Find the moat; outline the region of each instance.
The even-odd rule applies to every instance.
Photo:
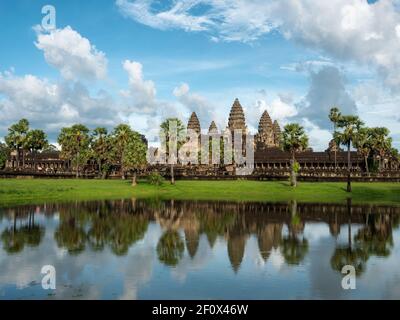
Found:
[[[293,201],[287,203],[178,201],[138,200],[121,200],[21,206],[0,209],[0,299],[363,299],[400,299],[400,207],[380,205],[325,204],[306,204]],[[53,265],[56,271],[56,290],[43,290],[41,269],[45,265]],[[343,265],[355,265],[356,277],[356,290],[344,290],[341,285],[344,276],[341,272]]]

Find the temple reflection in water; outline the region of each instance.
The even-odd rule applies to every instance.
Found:
[[[46,219],[52,219],[57,221],[52,237],[58,248],[66,250],[69,255],[76,256],[86,251],[97,252],[107,249],[117,256],[127,255],[130,249],[144,238],[151,224],[159,226],[161,231],[155,249],[159,262],[165,266],[177,267],[185,254],[193,260],[198,253],[200,238],[204,235],[211,250],[217,241],[225,243],[231,267],[235,273],[239,273],[249,238],[255,237],[258,245],[259,255],[263,261],[267,262],[272,252],[279,252],[283,258],[286,265],[301,265],[309,252],[309,240],[304,232],[306,225],[318,223],[328,224],[330,236],[336,239],[341,235],[347,241],[338,241],[330,261],[331,268],[340,272],[344,265],[351,264],[356,267],[357,275],[362,275],[370,256],[388,257],[393,249],[392,231],[399,226],[400,208],[396,207],[369,205],[355,206],[350,203],[340,205],[332,204],[308,204],[292,202],[286,203],[240,203],[218,202],[136,200],[128,200],[50,204],[38,206],[25,206],[0,210],[0,220],[4,227],[1,231],[2,250],[11,256],[40,245],[46,232]],[[40,221],[36,221],[37,216],[45,217]]]

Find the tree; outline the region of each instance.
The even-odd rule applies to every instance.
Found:
[[[0,142],[0,170],[4,169],[5,165],[10,153],[10,151],[6,144]]]
[[[341,116],[341,114],[338,108],[337,107],[333,107],[330,111],[329,118],[331,122],[332,122],[334,126],[334,130],[333,135],[335,134],[337,126],[337,124]],[[337,168],[337,151],[335,147],[334,153],[335,171]]]
[[[350,115],[351,116],[341,116],[338,122],[337,127],[340,131],[335,132],[334,136],[335,140],[347,147],[348,159],[347,192],[351,192],[351,147],[354,142],[357,138],[358,133],[361,128],[363,123],[358,116],[354,116]]]
[[[99,174],[104,180],[109,170],[109,163],[112,158],[112,151],[113,147],[112,146],[111,139],[108,135],[107,129],[102,127],[97,127],[99,128],[94,129],[92,134],[91,143],[91,147],[93,155],[96,161],[98,166]]]
[[[5,141],[7,145],[11,150],[15,150],[16,151],[17,163],[17,168],[21,167],[20,166],[20,151],[22,148],[23,168],[25,163],[25,160],[24,153],[23,149],[25,141],[26,136],[29,130],[29,121],[26,119],[21,119],[18,123],[11,125],[11,126],[8,130],[8,134],[5,138]]]
[[[115,155],[119,162],[121,167],[121,171],[122,179],[126,178],[124,165],[124,161],[123,160],[125,156],[126,147],[129,141],[132,136],[133,132],[129,125],[125,124],[120,124],[115,128],[113,132],[112,137],[114,148]]]
[[[44,131],[40,130],[29,130],[27,134],[24,143],[24,148],[30,151],[33,156],[34,160],[34,170],[36,170],[36,153],[44,149],[48,144],[47,136],[46,135]]]
[[[174,118],[167,118],[160,126],[161,132],[165,141],[161,141],[161,143],[165,143],[166,153],[170,161],[171,184],[175,184],[174,171],[174,164],[176,161],[177,153],[185,141],[181,138],[185,130],[185,128],[181,120]],[[170,145],[170,141],[172,145],[176,144],[176,149],[173,153],[169,151]]]
[[[132,186],[136,186],[137,183],[136,180],[137,171],[141,169],[146,166],[147,161],[146,159],[147,147],[142,138],[140,134],[136,132],[132,132],[132,136],[129,140],[124,153],[123,163],[123,167],[129,169],[134,172],[133,173]]]
[[[285,126],[282,136],[283,140],[283,149],[291,153],[291,186],[296,187],[297,183],[296,175],[298,170],[298,163],[296,162],[295,155],[297,153],[305,150],[308,146],[308,138],[305,132],[303,127],[296,123],[292,123]]]
[[[371,153],[372,149],[373,142],[372,140],[371,129],[366,127],[362,127],[358,132],[355,138],[354,145],[357,149],[360,154],[364,156],[365,166],[367,173],[369,173],[369,170],[368,159]]]
[[[159,240],[157,247],[158,258],[160,262],[168,266],[176,266],[179,262],[183,256],[184,250],[184,243],[181,237],[177,231],[171,231],[169,230],[164,233]]]
[[[288,226],[289,231],[287,236],[284,236],[281,242],[281,251],[286,263],[290,265],[299,265],[304,259],[308,252],[309,248],[308,240],[304,236],[300,238],[300,234],[304,231],[304,224],[301,220],[301,218],[298,214],[297,209],[297,202],[294,200],[289,203],[289,207],[292,216],[290,224]]]
[[[71,127],[66,127],[61,129],[61,133],[58,137],[58,142],[61,147],[61,157],[65,159],[74,159],[74,163],[76,168],[76,177],[79,177],[80,166],[87,161],[89,153],[90,138],[89,133],[89,129],[85,126],[80,124],[76,124]]]
[[[379,170],[383,170],[383,161],[382,161],[385,157],[390,155],[390,152],[392,148],[392,140],[389,136],[389,132],[390,133],[388,129],[384,127],[377,127],[371,129],[372,143],[372,148],[375,154],[379,159]]]

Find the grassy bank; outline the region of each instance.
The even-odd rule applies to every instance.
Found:
[[[157,187],[144,182],[133,188],[129,181],[115,180],[78,180],[4,179],[0,183],[0,206],[36,203],[78,200],[89,200],[127,198],[133,197],[138,198],[145,198],[156,197],[162,199],[205,200],[256,201],[268,201],[275,202],[295,199],[301,202],[344,202],[349,195],[345,191],[345,183],[302,183],[295,189],[291,188],[286,182],[231,181],[179,181],[173,186],[166,182],[163,186]],[[354,183],[352,197],[354,203],[364,203],[395,204],[400,205],[400,183]]]

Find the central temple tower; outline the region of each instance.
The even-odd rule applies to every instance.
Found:
[[[228,126],[232,133],[236,130],[242,130],[242,134],[246,134],[247,130],[243,109],[238,99],[236,98],[231,109],[229,117]]]

